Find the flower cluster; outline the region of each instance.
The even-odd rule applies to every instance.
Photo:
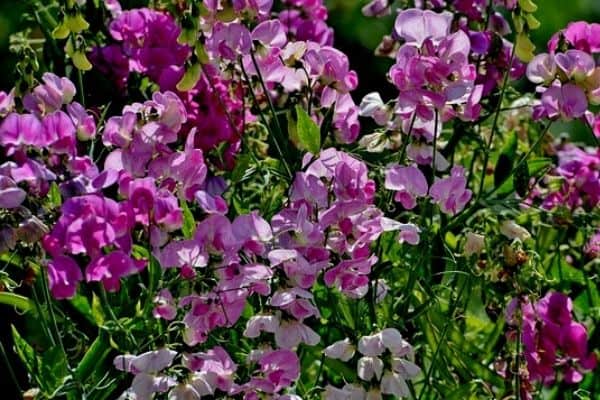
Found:
[[[584,371],[594,369],[596,365],[596,357],[594,353],[588,353],[587,344],[587,330],[583,324],[573,321],[572,312],[572,300],[567,296],[558,292],[550,292],[536,303],[532,303],[528,300],[513,299],[507,310],[507,322],[511,325],[519,325],[519,314],[521,321],[521,339],[530,381],[540,381],[546,385],[550,385],[557,380],[563,380],[567,383],[576,383],[582,381]]]
[[[324,351],[326,357],[347,362],[354,358],[356,351],[362,355],[357,362],[357,376],[368,385],[368,391],[361,384],[346,384],[342,389],[329,385],[325,389],[324,397],[328,400],[338,400],[351,398],[360,400],[367,399],[381,399],[382,395],[393,395],[399,398],[410,396],[410,391],[406,381],[413,379],[420,373],[420,369],[414,362],[414,353],[411,345],[403,339],[401,335],[396,329],[388,328],[378,333],[360,338],[357,345],[353,345],[349,339],[338,341],[327,347]]]
[[[557,147],[558,165],[552,172],[545,177],[543,182],[535,188],[530,197],[540,198],[542,207],[549,210],[559,207],[568,209],[573,211],[577,209],[595,209],[600,203],[600,153],[599,149],[583,148],[570,144],[565,144]]]
[[[592,126],[596,127],[594,114],[589,109],[591,105],[600,105],[600,67],[597,67],[594,55],[600,51],[594,32],[599,30],[600,24],[587,24],[582,22],[569,25],[565,30],[552,38],[548,46],[550,53],[543,53],[536,56],[527,66],[527,76],[530,81],[538,85],[537,90],[541,95],[540,102],[534,108],[533,118],[538,119],[542,118],[570,120],[576,118],[585,118]],[[596,135],[600,135],[597,129],[594,128]]]
[[[146,76],[162,90],[176,93],[182,102],[188,117],[182,133],[186,133],[195,128],[197,132],[195,146],[206,151],[214,149],[219,143],[226,142],[231,143],[231,151],[238,147],[245,114],[243,107],[243,92],[241,86],[225,77],[217,66],[206,65],[204,73],[192,89],[184,92],[177,91],[177,84],[183,78],[185,71],[185,64],[192,54],[189,47],[178,42],[181,30],[170,14],[146,8],[118,12],[109,25],[109,31],[115,43],[94,49],[90,57],[98,69],[115,82],[118,87],[124,90],[131,74],[135,73]]]

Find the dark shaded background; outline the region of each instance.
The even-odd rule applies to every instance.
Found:
[[[372,52],[383,35],[390,32],[393,21],[393,16],[382,19],[367,19],[361,15],[360,8],[368,0],[326,0],[330,9],[330,23],[336,30],[336,47],[349,55],[352,67],[357,71],[360,79],[360,85],[355,94],[355,99],[358,100],[369,91],[377,90],[386,98],[390,98],[394,95],[392,89],[384,77],[391,61],[373,57]],[[553,33],[562,28],[570,21],[583,20],[590,22],[600,22],[600,0],[536,0],[539,7],[536,17],[543,23],[541,27],[532,34],[539,51],[544,51],[547,41]],[[0,0],[0,89],[9,90],[13,85],[15,74],[15,59],[9,51],[9,38],[12,33],[22,29],[27,25],[24,15],[31,2],[27,0]],[[4,360],[0,356],[0,398],[8,400],[19,398],[18,391],[8,373]],[[8,307],[0,305],[0,340],[5,344],[10,343],[10,324],[16,317],[14,311]],[[24,376],[16,360],[12,360],[15,372],[22,380]],[[10,358],[13,349],[6,348]],[[41,0],[37,3],[45,4],[48,0]],[[95,88],[86,88],[89,92],[93,92]]]

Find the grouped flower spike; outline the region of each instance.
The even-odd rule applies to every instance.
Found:
[[[587,337],[587,330],[583,324],[574,321],[572,316],[573,306],[571,298],[561,292],[548,292],[543,298],[534,303],[526,299],[513,299],[508,307],[506,317],[510,325],[521,325],[521,339],[530,380],[549,385],[560,379],[569,384],[580,382],[583,378],[583,373],[595,368],[597,362],[595,353],[588,352]]]
[[[558,145],[556,151],[558,158],[558,166],[551,171],[534,189],[530,195],[528,203],[539,204],[545,209],[550,210],[558,208],[565,208],[572,211],[580,209],[591,210],[597,207],[600,203],[600,153],[599,149],[581,148],[570,144]]]
[[[389,327],[375,334],[361,337],[356,346],[348,339],[336,342],[326,348],[324,353],[327,357],[347,362],[353,359],[356,353],[361,355],[356,364],[358,378],[364,382],[360,384],[348,384],[340,389],[328,384],[323,394],[323,398],[329,400],[345,399],[349,398],[356,399],[367,399],[382,398],[381,394],[393,395],[399,398],[410,396],[410,391],[406,381],[413,379],[420,373],[420,368],[413,362],[414,356],[412,346],[404,340],[398,330]]]

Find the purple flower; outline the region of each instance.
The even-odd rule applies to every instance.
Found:
[[[218,23],[214,26],[212,35],[207,42],[207,49],[211,51],[216,55],[230,61],[235,61],[240,56],[249,54],[251,48],[252,42],[251,34],[245,26],[236,22],[230,23]]]
[[[394,199],[402,204],[405,209],[413,209],[416,205],[416,198],[426,196],[428,191],[428,186],[424,175],[417,167],[413,166],[404,167],[395,165],[386,170],[385,183],[385,188],[396,192]]]
[[[15,208],[19,206],[25,199],[27,194],[23,189],[19,188],[16,184],[11,178],[4,176],[0,175],[0,208]]]
[[[86,279],[88,282],[101,281],[105,289],[110,292],[118,291],[120,287],[120,279],[127,276],[138,273],[146,266],[146,262],[142,260],[134,260],[119,249],[107,255],[96,258],[86,267]]]
[[[466,204],[472,197],[472,192],[466,188],[467,182],[465,177],[463,167],[456,166],[451,169],[451,176],[442,179],[438,179],[431,185],[429,193],[435,203],[438,204],[442,212],[450,215],[454,215],[462,210]]]
[[[412,9],[408,9],[400,12],[395,21],[394,27],[397,37],[404,39],[407,44],[413,44],[419,47],[423,44],[426,39],[430,39],[434,42],[438,42],[448,36],[450,32],[450,25],[454,16],[446,11],[442,13],[436,13],[428,10]]]
[[[42,77],[44,84],[37,86],[32,93],[25,96],[23,103],[26,109],[31,112],[37,114],[44,114],[51,113],[60,109],[63,105],[71,102],[76,92],[74,84],[68,78],[61,78],[51,73],[45,73]]]
[[[587,98],[583,90],[578,86],[569,83],[561,86],[551,86],[542,94],[541,105],[537,107],[538,113],[534,112],[534,116],[540,115],[550,118],[560,117],[566,120],[569,120],[583,116],[588,107]]]
[[[372,0],[361,9],[363,15],[371,17],[376,16],[374,17],[379,17],[391,14],[391,10],[389,0]]]
[[[49,288],[54,298],[59,299],[63,299],[72,298],[76,292],[78,283],[83,280],[83,276],[80,267],[72,258],[65,256],[58,256],[48,262],[48,276]]]
[[[158,294],[153,300],[155,306],[152,313],[155,318],[160,318],[169,321],[173,320],[176,317],[177,311],[176,305],[171,293],[168,289],[162,289]]]

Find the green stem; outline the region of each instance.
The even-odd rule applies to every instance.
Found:
[[[288,174],[288,177],[291,179],[293,175],[290,168],[287,163],[286,157],[284,157],[283,153],[275,134],[273,132],[264,114],[260,109],[260,105],[252,87],[251,81],[242,63],[240,63],[243,76],[247,83],[250,94],[256,106],[259,110],[259,116],[262,122],[265,126],[273,138],[276,149],[279,154]],[[276,121],[277,121],[277,115],[273,114]]]
[[[503,82],[494,117],[491,130],[489,139],[487,144],[487,148],[484,155],[483,165],[483,169],[480,183],[479,188],[475,202],[477,203],[483,193],[483,189],[487,172],[487,164],[488,164],[494,137],[495,133],[497,129],[502,103],[508,82],[508,80],[512,66],[514,58],[516,46],[513,46],[507,70],[504,76]]]
[[[257,73],[258,78],[266,98],[267,98],[269,107],[271,112],[280,138],[274,137],[274,141],[283,159],[285,160],[279,144],[278,142],[279,138],[283,139],[283,131],[279,122],[272,100],[261,73],[253,51],[250,52],[252,61]],[[290,179],[294,176],[293,175],[286,161],[284,164],[287,171]]]
[[[19,381],[16,376],[13,369],[4,347],[1,341],[0,342],[0,351],[2,354],[2,356],[6,365],[10,376],[13,381],[15,386],[20,394],[21,392],[22,394],[22,389],[19,384]]]

